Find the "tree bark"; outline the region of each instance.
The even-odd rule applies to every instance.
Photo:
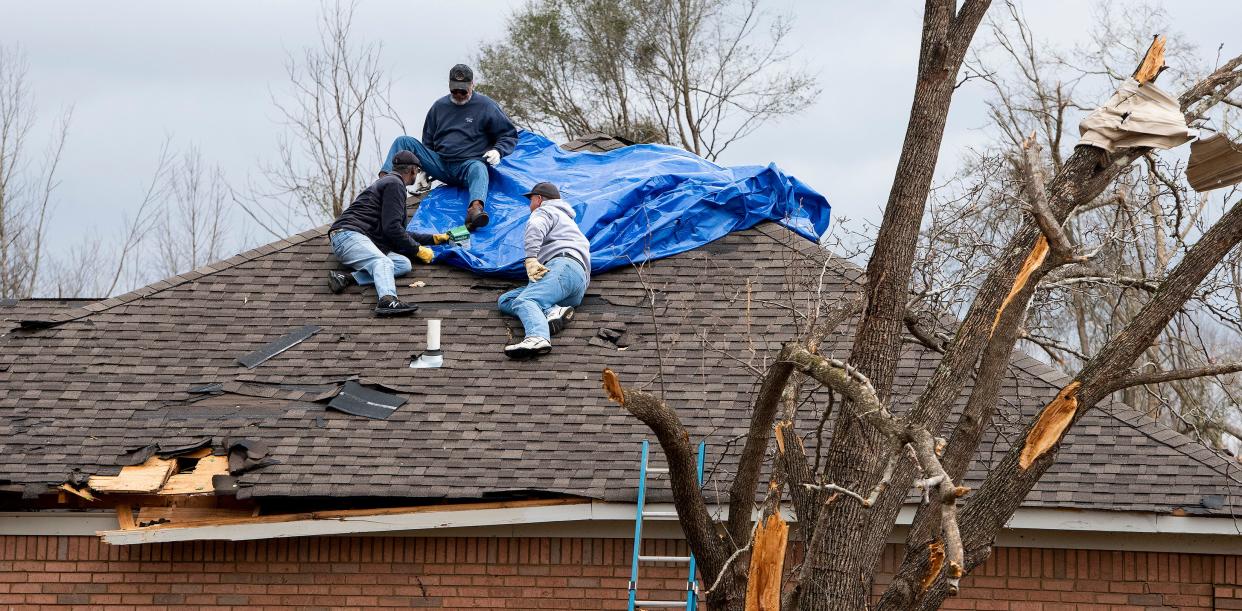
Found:
[[[926,0],[918,74],[905,139],[875,247],[867,268],[866,307],[856,335],[850,361],[875,384],[881,403],[887,404],[901,347],[901,339],[915,250],[959,69],[974,33],[991,0],[967,0],[957,12],[954,0]],[[834,503],[821,509],[827,514],[818,522],[834,536],[812,538],[820,544],[806,553],[818,561],[802,588],[802,606],[816,609],[857,609],[865,607],[870,590],[870,576],[885,544],[866,538],[870,511],[857,503]],[[880,466],[870,448],[879,447],[883,433],[868,428],[845,408],[836,417],[826,465],[826,480],[855,490],[872,488],[882,476]],[[862,545],[842,545],[842,539],[867,542]]]

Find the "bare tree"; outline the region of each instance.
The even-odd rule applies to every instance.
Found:
[[[710,586],[706,599],[713,609],[743,609],[757,484],[774,432],[777,441],[773,459],[777,484],[786,486],[802,529],[806,560],[787,580],[789,609],[860,609],[868,606],[871,580],[910,489],[922,488],[925,502],[916,512],[899,570],[876,605],[883,609],[936,608],[960,587],[960,578],[988,558],[994,539],[1056,457],[1061,439],[1085,413],[1119,390],[1242,371],[1242,361],[1152,371],[1141,359],[1199,292],[1216,288],[1210,279],[1231,265],[1242,239],[1242,202],[1231,201],[1222,213],[1187,234],[1177,253],[1165,252],[1163,269],[1148,269],[1135,310],[1116,313],[1112,329],[1084,354],[1081,368],[1033,420],[1026,421],[975,491],[959,485],[1000,405],[1000,388],[1037,294],[1049,284],[1091,273],[1100,254],[1093,237],[1117,233],[1121,206],[1111,187],[1123,189],[1131,167],[1154,157],[1151,148],[1080,146],[1045,158],[1041,140],[1022,130],[1005,156],[987,164],[1000,178],[976,192],[967,189],[965,208],[985,219],[986,192],[1017,202],[1011,217],[970,234],[977,243],[938,255],[962,268],[984,255],[990,262],[963,281],[956,326],[928,330],[911,303],[911,294],[925,302],[946,288],[934,277],[915,285],[929,196],[945,122],[966,51],[990,3],[986,0],[927,0],[913,106],[887,207],[871,252],[859,305],[846,296],[823,304],[763,368],[737,470],[730,483],[727,523],[717,525],[695,480],[693,448],[675,408],[658,395],[626,387],[612,371],[604,372],[605,391],[655,433],[667,458],[675,503],[684,533]],[[1188,124],[1203,124],[1211,110],[1242,85],[1241,55],[1223,63],[1184,87],[1178,102]],[[895,370],[907,332],[942,355],[938,367],[905,412],[893,411]],[[819,427],[830,421],[831,438],[810,457],[801,440],[796,405],[813,383],[843,400],[819,409]],[[862,312],[848,358],[836,359],[818,354],[821,339],[857,312]],[[1154,81],[1164,60],[1150,49],[1133,73],[1140,83]],[[1045,124],[1042,134],[1060,143],[1056,121]],[[1086,211],[1113,210],[1096,223]],[[961,415],[951,420],[952,407],[965,402]],[[945,428],[954,432],[947,440],[936,437]]]
[[[1038,42],[1015,5],[1008,3],[1006,15],[989,23],[990,57],[968,62],[967,70],[991,91],[990,116],[995,138],[990,146],[970,151],[964,172],[935,190],[918,257],[910,309],[921,313],[923,324],[963,313],[989,266],[999,255],[997,248],[1020,224],[1028,205],[1018,196],[1031,168],[1044,175],[1056,174],[1072,151],[1070,134],[1084,111],[1091,108],[1083,92],[1097,83],[1109,88],[1127,70],[1119,65],[1134,60],[1115,56],[1118,48],[1140,54],[1150,42],[1149,31],[1170,31],[1160,7],[1114,12],[1102,4],[1091,45],[1070,56]],[[1151,155],[1120,174],[1107,199],[1076,211],[1065,230],[1074,242],[1092,244],[1092,264],[1059,272],[1039,287],[1019,335],[1023,345],[1072,374],[1130,317],[1136,314],[1165,271],[1223,211],[1205,195],[1194,194],[1185,180],[1183,164]],[[1147,353],[1142,367],[1154,371],[1209,365],[1242,335],[1234,291],[1229,290],[1228,266],[1213,273]],[[1229,404],[1238,407],[1225,393],[1231,375],[1178,380],[1161,386],[1123,389],[1121,400],[1213,445],[1224,446]],[[1175,76],[1197,71],[1193,49],[1180,45],[1171,51],[1168,63],[1178,67]],[[1026,141],[1036,143],[1047,153],[1028,159]],[[1220,202],[1233,201],[1237,193],[1227,190]]]
[[[815,76],[790,65],[791,54],[784,49],[791,22],[762,9],[761,0],[641,0],[569,2],[562,0],[535,0],[513,13],[504,40],[484,47],[477,62],[486,81],[481,89],[496,99],[517,122],[532,128],[550,129],[567,138],[600,131],[638,141],[674,144],[711,160],[767,122],[798,113],[813,103],[820,92]]]
[[[250,186],[244,195],[234,193],[234,199],[248,215],[270,233],[281,238],[307,223],[318,224],[336,217],[373,178],[378,166],[369,165],[382,157],[375,122],[382,117],[394,117],[387,99],[390,84],[381,65],[381,44],[358,45],[353,38],[353,20],[357,2],[324,2],[321,7],[320,45],[289,56],[286,67],[291,92],[273,99],[289,131],[280,143],[277,163],[265,167],[265,179],[275,189]]]
[[[167,196],[158,219],[156,242],[159,277],[172,276],[223,258],[229,240],[227,234],[229,219],[226,203],[229,189],[220,167],[208,168],[197,147],[189,147],[166,175],[162,190]]]
[[[72,110],[64,111],[53,131],[41,165],[35,167],[30,140],[37,116],[32,92],[26,80],[27,64],[20,48],[0,45],[0,298],[30,297],[37,288],[46,257],[45,248],[46,226],[52,206],[52,197],[58,182],[57,170],[67,136]]]

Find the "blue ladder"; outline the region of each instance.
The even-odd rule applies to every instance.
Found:
[[[683,608],[687,611],[696,611],[698,590],[695,578],[696,566],[693,554],[684,557],[678,556],[650,556],[640,555],[641,548],[643,519],[649,517],[677,517],[676,512],[645,512],[645,497],[648,473],[667,474],[668,468],[648,467],[649,451],[649,441],[643,440],[642,447],[631,575],[628,585],[628,611],[645,608]],[[637,600],[639,562],[688,562],[687,596],[685,601]],[[697,478],[700,488],[703,482],[705,443],[699,442],[697,456]]]

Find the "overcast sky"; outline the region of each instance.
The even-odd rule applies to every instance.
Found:
[[[60,108],[74,107],[50,240],[58,250],[86,235],[119,230],[121,215],[135,207],[154,169],[160,145],[169,136],[176,150],[195,144],[207,160],[221,166],[232,184],[243,184],[261,160],[274,161],[276,140],[282,131],[269,92],[284,92],[286,54],[317,43],[318,4],[305,0],[215,0],[211,2],[126,1],[58,3],[0,0],[0,43],[23,47],[41,118],[38,142]],[[819,75],[824,91],[817,104],[792,120],[769,126],[727,151],[720,161],[726,165],[775,163],[826,195],[838,215],[875,218],[886,197],[900,147],[912,91],[923,3],[914,0],[864,3],[770,0],[769,7],[797,15],[791,41],[800,59]],[[417,135],[429,103],[445,93],[445,74],[452,64],[472,58],[480,42],[501,36],[507,15],[520,0],[456,0],[452,2],[362,0],[354,26],[359,39],[381,41],[394,84],[393,100],[407,127]],[[1242,51],[1235,27],[1242,22],[1242,2],[1167,2],[1174,29],[1211,54],[1223,42],[1225,58]],[[1090,3],[1076,0],[1023,2],[1037,37],[1058,45],[1086,42]],[[957,95],[945,140],[940,173],[953,171],[960,151],[983,140],[983,90],[968,85]]]

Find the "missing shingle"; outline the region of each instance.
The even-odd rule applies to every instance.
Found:
[[[252,352],[238,358],[237,362],[247,368],[252,369],[260,364],[309,338],[319,331],[320,327],[313,325],[306,325],[282,336]]]
[[[398,408],[408,402],[405,398],[363,386],[354,381],[350,381],[345,384],[340,393],[329,402],[329,408],[353,415],[376,419],[387,419]]]

